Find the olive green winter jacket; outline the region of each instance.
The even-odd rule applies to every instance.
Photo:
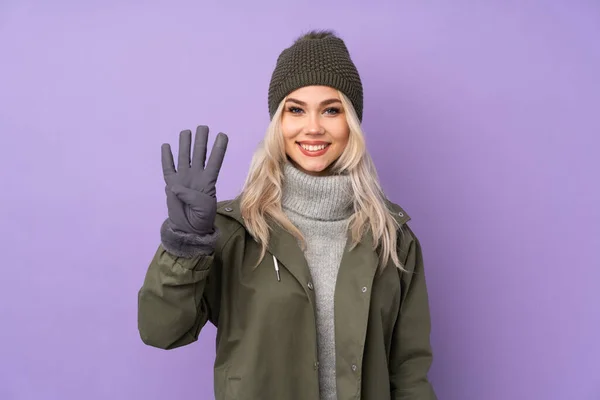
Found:
[[[220,233],[214,253],[190,258],[177,257],[169,253],[160,245],[150,265],[138,297],[138,326],[143,343],[163,349],[173,349],[196,341],[203,326],[209,321],[217,327],[217,344],[214,371],[215,399],[220,400],[308,400],[319,399],[315,295],[308,266],[296,239],[282,228],[274,227],[267,255],[255,269],[261,247],[246,231],[237,200],[219,203],[215,224]],[[335,332],[338,399],[387,400],[432,400],[436,397],[427,377],[432,360],[430,341],[430,317],[422,254],[419,242],[406,223],[410,219],[398,205],[388,203],[401,226],[397,251],[408,272],[402,272],[391,264],[382,270],[377,268],[378,256],[372,248],[372,236],[366,234],[361,243],[351,250],[347,246],[341,262],[335,290]],[[280,281],[276,274],[273,257],[277,259],[280,271]]]

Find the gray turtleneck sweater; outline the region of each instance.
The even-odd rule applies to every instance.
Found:
[[[317,311],[316,316],[317,328],[320,395],[321,400],[336,399],[336,373],[334,323],[334,296],[337,274],[346,243],[349,217],[352,213],[352,204],[353,198],[350,177],[346,175],[316,177],[307,174],[286,163],[284,173],[282,208],[293,224],[301,231],[305,238],[307,247],[304,254],[308,264],[313,282]]]

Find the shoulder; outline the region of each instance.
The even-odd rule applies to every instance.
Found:
[[[396,220],[399,227],[397,233],[397,248],[398,256],[404,265],[411,249],[416,246],[420,247],[418,239],[414,232],[410,227],[408,223],[411,219],[411,218],[405,209],[398,204],[386,199],[385,202],[388,209]]]
[[[227,242],[234,235],[245,235],[245,227],[241,216],[239,199],[230,199],[217,202],[217,214],[215,220],[215,225],[220,233],[220,241]]]
[[[222,200],[217,202],[217,214],[228,218],[237,221],[241,219],[240,200],[239,198],[234,198],[232,199]]]
[[[393,202],[385,198],[385,203],[388,209],[393,216],[401,227],[411,220],[411,218],[405,210],[400,205]]]

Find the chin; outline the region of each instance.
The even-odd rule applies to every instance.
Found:
[[[314,163],[294,162],[295,166],[308,174],[319,175],[327,174],[332,163]]]

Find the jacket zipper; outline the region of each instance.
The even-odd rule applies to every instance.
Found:
[[[273,255],[274,267],[276,274],[277,279],[279,282],[281,281],[280,276],[280,274],[278,262],[275,256],[276,255]]]

